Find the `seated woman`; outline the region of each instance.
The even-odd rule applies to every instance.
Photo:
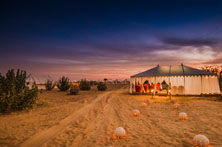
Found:
[[[149,89],[150,85],[148,80],[146,80],[143,85],[144,86],[144,90],[145,92],[149,92]]]
[[[158,82],[156,86],[156,89],[159,90],[160,90],[160,83]]]

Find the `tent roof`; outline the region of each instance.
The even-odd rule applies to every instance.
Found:
[[[37,84],[44,84],[48,81],[47,80],[53,81],[54,82],[55,81],[52,77],[48,75],[49,76],[44,75],[46,76],[36,76],[32,74],[29,74],[26,79],[26,82],[34,83],[35,82]]]
[[[152,76],[181,76],[182,74],[182,76],[186,75],[184,76],[193,75],[216,75],[216,74],[209,72],[208,72],[201,70],[186,66],[182,64],[181,65],[173,66],[159,66],[158,64],[158,66],[143,72],[137,74],[130,77],[135,77]]]

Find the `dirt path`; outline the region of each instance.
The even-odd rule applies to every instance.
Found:
[[[52,139],[58,135],[60,133],[71,123],[75,121],[85,114],[89,112],[94,107],[96,103],[100,103],[101,99],[104,99],[104,97],[108,97],[111,92],[107,92],[107,93],[100,95],[89,104],[86,105],[80,109],[76,112],[75,112],[67,117],[56,125],[52,127],[47,130],[41,132],[31,137],[19,146],[25,146],[23,147],[30,146],[40,146],[44,143]]]
[[[168,101],[161,98],[152,100],[150,96],[134,95],[128,95],[128,89],[118,89],[120,90],[109,91],[95,94],[84,98],[80,98],[78,103],[80,106],[56,124],[47,129],[32,136],[20,145],[23,146],[31,146],[54,147],[66,146],[71,147],[90,147],[94,146],[98,147],[111,146],[115,147],[130,146],[144,147],[148,146],[157,147],[191,147],[192,138],[198,134],[204,134],[210,139],[211,143],[215,147],[222,147],[221,143],[222,137],[221,133],[222,129],[220,125],[222,121],[222,103],[218,102],[201,99],[185,100],[181,101],[181,99],[175,100],[181,103],[181,108],[178,110],[172,108],[172,104]],[[124,127],[127,132],[128,136],[126,139],[116,140],[112,138],[112,134],[115,128],[120,126]],[[187,112],[190,119],[189,121],[181,121],[176,119],[179,112]],[[133,117],[131,113],[133,109],[139,109],[141,113],[141,117]],[[151,102],[148,108],[140,108],[141,102],[146,101],[148,98]],[[77,106],[76,104],[68,103],[67,107]],[[80,101],[86,101],[83,103]]]

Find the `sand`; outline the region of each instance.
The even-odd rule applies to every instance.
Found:
[[[39,99],[36,106],[33,109],[0,116],[0,146],[41,146],[46,147],[51,146],[71,146],[75,147],[96,146],[111,146],[115,147],[130,146],[144,147],[148,146],[155,147],[191,147],[193,137],[198,134],[202,134],[208,137],[212,145],[216,147],[222,147],[222,102],[214,101],[216,98],[180,97],[171,97],[181,104],[180,109],[174,109],[167,97],[155,97],[151,100],[151,96],[135,95],[128,95],[128,88],[114,88],[105,92],[99,92],[94,87],[91,91],[81,92],[80,95],[68,95],[64,92],[61,92],[56,89],[48,92],[46,91],[39,95]],[[127,134],[126,138],[117,140],[112,137],[113,131],[120,126],[126,129]],[[189,119],[183,121],[177,119],[179,112],[187,112]],[[141,113],[141,117],[132,117],[132,109],[138,109]],[[151,101],[147,108],[142,108],[140,103],[147,100],[148,99]]]

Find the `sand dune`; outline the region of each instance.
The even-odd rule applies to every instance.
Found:
[[[13,146],[17,145],[26,146],[41,146],[45,147],[52,146],[90,146],[112,146],[116,147],[123,146],[131,146],[176,147],[190,147],[193,137],[197,134],[202,134],[208,137],[212,145],[216,147],[221,147],[222,133],[222,103],[214,101],[210,99],[196,98],[173,98],[182,105],[180,109],[173,109],[171,103],[166,97],[162,97],[151,99],[151,96],[133,95],[128,95],[128,89],[122,89],[103,92],[99,92],[94,89],[89,92],[81,92],[81,94],[76,96],[65,95],[65,93],[56,91],[46,92],[40,95],[39,103],[44,105],[36,107],[32,110],[23,112],[19,112],[8,115],[0,115],[0,146]],[[114,129],[120,126],[124,127],[128,135],[126,139],[115,140],[112,136]],[[186,112],[190,120],[182,121],[177,119],[179,112]],[[139,117],[133,117],[131,113],[132,109],[139,109],[142,115]],[[149,99],[152,103],[146,108],[141,108],[140,103]]]

